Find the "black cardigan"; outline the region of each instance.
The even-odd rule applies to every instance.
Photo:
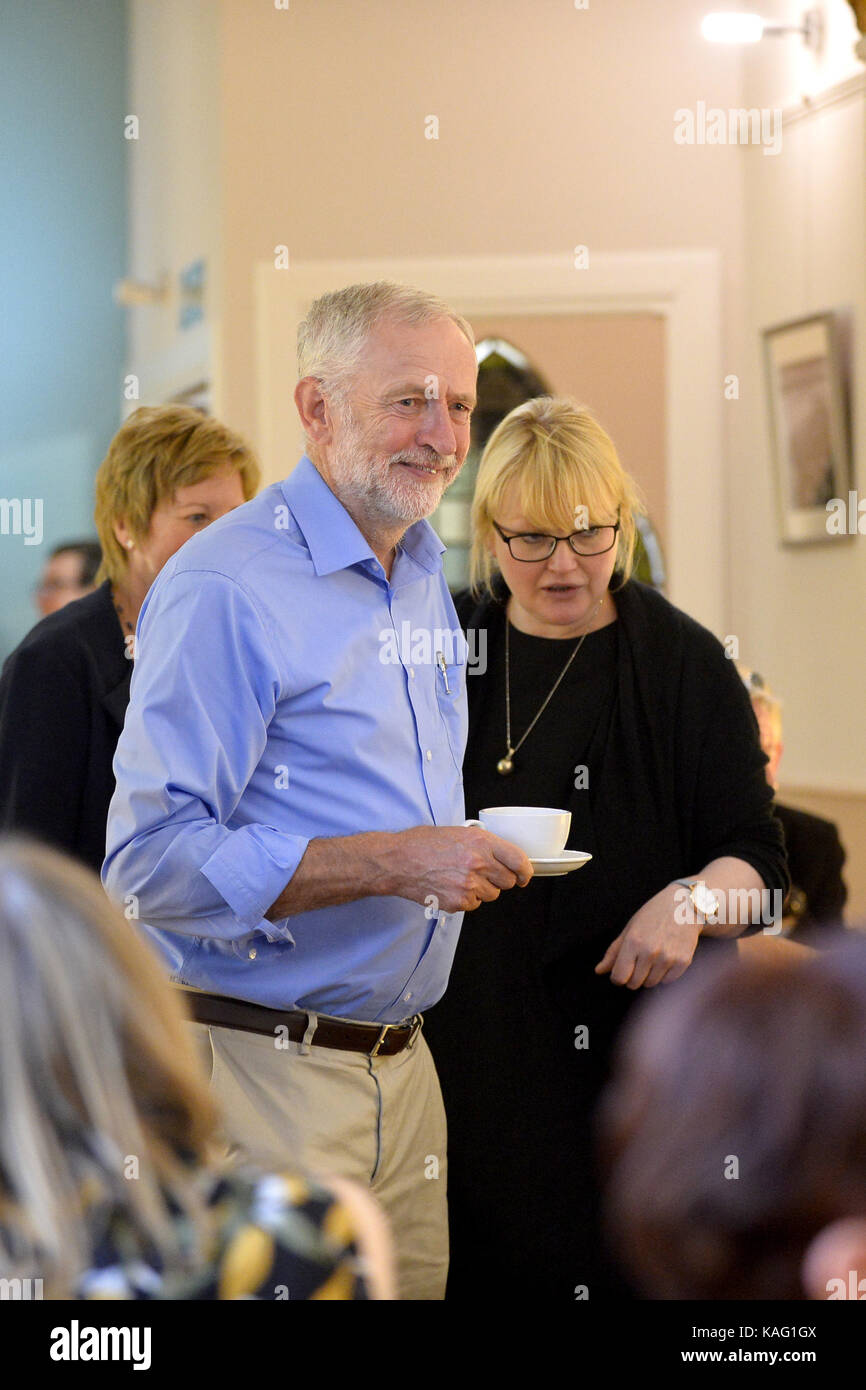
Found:
[[[801,935],[816,926],[838,927],[844,925],[843,914],[848,892],[841,873],[847,857],[836,826],[832,821],[776,801],[775,811],[783,827],[792,881],[791,910],[795,918],[794,935]]]
[[[729,854],[753,865],[768,888],[786,894],[789,884],[782,829],[773,812],[773,794],[767,782],[757,723],[744,685],[718,638],[651,588],[632,579],[614,594],[620,625],[617,689],[611,719],[588,752],[589,788],[572,792],[571,810],[585,823],[585,808],[576,799],[589,796],[591,830],[588,843],[579,845],[595,859],[577,874],[554,879],[544,953],[547,965],[575,956],[575,965],[594,963],[641,905],[672,880],[696,875],[711,860]],[[503,638],[506,590],[500,582],[495,597],[475,601],[467,591],[456,596],[455,603],[463,629],[487,629],[488,655]],[[484,675],[469,675],[469,738],[484,706],[480,696]]]
[[[107,811],[114,788],[112,762],[128,704],[132,661],[126,657],[124,641],[107,581],[93,593],[71,603],[37,623],[6,660],[0,680],[0,830],[27,832],[72,854],[99,873],[104,858]]]

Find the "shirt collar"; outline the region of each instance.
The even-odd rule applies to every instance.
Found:
[[[369,544],[348,512],[321,476],[308,456],[304,455],[294,471],[279,485],[306,542],[317,575],[323,576],[365,561],[375,562],[376,558]],[[396,571],[403,568],[404,557],[408,557],[426,573],[433,574],[441,570],[444,545],[426,520],[420,520],[408,528],[399,545],[392,573],[392,587]]]

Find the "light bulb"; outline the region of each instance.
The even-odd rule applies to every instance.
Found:
[[[764,21],[758,14],[734,12],[714,12],[705,16],[701,25],[702,36],[709,41],[728,43],[757,43],[762,39],[764,30]]]

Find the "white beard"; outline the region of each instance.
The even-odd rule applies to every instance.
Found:
[[[438,506],[444,492],[461,470],[455,455],[443,456],[431,448],[410,447],[385,457],[371,455],[353,416],[347,409],[342,418],[345,432],[338,451],[329,464],[337,494],[351,512],[358,512],[377,524],[390,527],[396,524],[407,526],[431,514]],[[438,473],[426,480],[399,470],[398,459],[426,467],[435,467]]]

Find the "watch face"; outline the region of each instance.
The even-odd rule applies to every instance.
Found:
[[[714,916],[718,909],[718,904],[714,893],[704,884],[698,882],[693,891],[693,900],[696,907],[704,916]]]

